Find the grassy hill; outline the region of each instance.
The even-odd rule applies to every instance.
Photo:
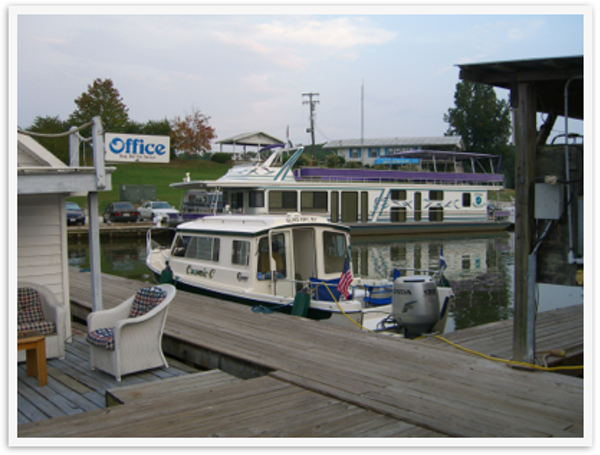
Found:
[[[98,193],[99,209],[101,213],[109,204],[120,200],[120,185],[156,185],[156,200],[165,200],[175,207],[179,206],[185,191],[178,189],[171,188],[169,184],[181,181],[185,177],[186,171],[190,173],[191,180],[214,180],[224,175],[231,166],[230,164],[220,164],[205,160],[187,159],[189,160],[172,160],[169,164],[118,163],[107,163],[107,167],[113,167],[117,168],[112,174],[112,190]],[[87,197],[68,198],[85,208],[88,204]]]

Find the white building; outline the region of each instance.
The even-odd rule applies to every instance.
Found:
[[[101,167],[102,177],[98,173],[98,168],[90,167],[69,167],[57,158],[34,139],[19,132],[17,154],[17,233],[9,233],[9,238],[17,240],[17,281],[28,281],[43,285],[50,289],[64,307],[67,319],[65,325],[68,337],[70,333],[70,308],[67,231],[66,198],[75,195],[79,196],[111,189],[111,173],[116,169]],[[9,276],[14,273],[13,263],[9,262]],[[90,238],[99,234],[90,230]]]
[[[352,139],[336,140],[330,141],[323,146],[323,149],[332,151],[344,158],[346,162],[359,162],[363,165],[373,166],[377,158],[385,157],[402,151],[421,150],[456,151],[463,151],[464,145],[461,136],[434,136],[432,137],[401,137],[366,139]]]

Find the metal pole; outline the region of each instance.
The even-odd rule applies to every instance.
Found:
[[[96,175],[97,189],[104,189],[106,185],[106,181],[104,159],[104,155],[103,130],[100,116],[95,116],[92,120],[93,123],[92,128],[92,144],[93,148],[94,164]]]
[[[89,247],[91,276],[92,298],[92,311],[98,311],[103,309],[102,298],[101,275],[100,246],[100,240],[98,214],[98,193],[94,191],[88,193],[89,221]],[[92,128],[92,139],[95,173],[96,171],[96,183],[97,189],[103,189],[106,185],[104,158],[103,131],[100,117],[97,116],[92,119],[93,123]]]
[[[101,276],[100,246],[98,212],[98,192],[88,192],[89,222],[89,248],[91,277],[92,299],[92,311],[98,311],[103,309],[102,299]]]
[[[69,167],[80,167],[79,158],[79,151],[80,141],[79,137],[77,133],[73,133],[69,135],[69,146],[70,160]],[[73,126],[69,130],[74,130],[78,128]]]

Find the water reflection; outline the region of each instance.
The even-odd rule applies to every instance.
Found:
[[[145,263],[145,255],[146,249],[144,239],[134,238],[129,238],[125,239],[119,239],[101,240],[101,272],[139,280],[146,281],[150,281],[150,275]],[[80,242],[76,242],[69,240],[68,254],[69,260],[69,266],[73,266],[81,268],[89,268],[89,250],[87,240]]]
[[[513,310],[514,233],[503,232],[496,234],[466,237],[399,237],[383,240],[358,237],[352,240],[352,256],[355,275],[375,279],[391,279],[395,268],[437,269],[439,265],[439,252],[441,248],[448,266],[445,273],[455,292],[456,298],[451,310],[446,328],[447,332],[512,318]],[[147,282],[153,282],[145,265],[145,238],[136,238],[101,240],[101,267],[103,272]],[[583,300],[583,288],[555,289],[564,287],[539,285],[540,311],[570,305],[581,304]],[[69,265],[89,269],[88,245],[86,240],[78,242],[69,238]],[[163,243],[170,243],[167,238]]]
[[[447,332],[511,318],[513,314],[513,272],[514,268],[513,237],[511,233],[503,232],[495,234],[465,238],[449,237],[409,237],[384,240],[353,238],[352,249],[354,269],[359,276],[377,279],[391,279],[394,268],[438,269],[441,249],[448,266],[445,274],[454,289],[456,298],[449,315]]]

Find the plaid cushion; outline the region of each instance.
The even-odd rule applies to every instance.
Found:
[[[86,339],[89,343],[95,346],[109,350],[113,351],[115,349],[114,340],[114,328],[103,328],[91,332],[87,334]]]
[[[138,290],[134,298],[134,299],[129,317],[133,318],[144,315],[151,310],[163,300],[166,296],[166,292],[158,287],[150,287]]]
[[[27,322],[18,324],[18,331],[34,331],[40,333],[38,334],[47,335],[52,334],[56,332],[56,326],[54,322],[48,321],[38,321],[36,322]]]
[[[39,322],[44,320],[44,317],[42,309],[41,300],[39,294],[35,289],[27,287],[18,289],[18,324]]]

